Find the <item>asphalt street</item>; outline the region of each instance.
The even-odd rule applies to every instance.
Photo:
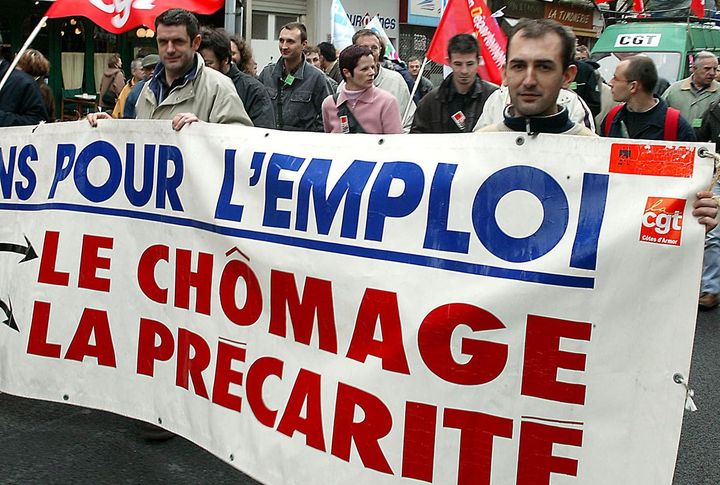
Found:
[[[695,394],[694,400],[698,408],[697,412],[685,413],[673,485],[720,485],[720,308],[709,312],[700,312],[697,321],[690,378],[689,383]]]
[[[250,485],[258,483],[185,439],[177,437],[162,443],[147,443],[139,435],[137,422],[115,414],[66,405],[26,399],[0,393],[0,484],[61,484],[196,484],[201,483]],[[685,415],[673,485],[720,485],[720,310],[699,313],[694,348],[690,384],[696,393],[695,401],[699,410]]]

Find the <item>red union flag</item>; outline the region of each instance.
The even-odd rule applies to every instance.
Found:
[[[118,34],[142,25],[152,27],[157,16],[161,13],[171,8],[181,8],[201,14],[212,14],[224,5],[224,0],[56,0],[45,15],[50,18],[56,18],[72,16],[79,16],[86,17],[107,31]]]
[[[696,16],[701,18],[704,17],[705,13],[705,1],[703,0],[692,0],[691,5],[691,9],[694,13]]]
[[[502,69],[505,62],[505,54],[506,36],[492,17],[491,12],[482,0],[448,0],[446,6],[428,50],[427,58],[441,64],[448,65],[447,54],[448,41],[455,35],[463,33],[474,34],[478,39],[480,45],[482,61],[478,69],[480,76],[484,79],[500,85],[502,81]]]

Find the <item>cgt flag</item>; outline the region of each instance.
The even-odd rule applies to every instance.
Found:
[[[142,25],[151,27],[159,14],[171,8],[182,8],[200,14],[210,14],[215,12],[224,5],[224,0],[126,0],[122,1],[98,0],[56,0],[46,13],[47,18],[56,18],[72,16],[79,16],[86,17],[107,31],[118,34]]]
[[[498,85],[502,83],[502,71],[505,61],[505,53],[506,37],[493,17],[491,12],[482,0],[448,0],[446,6],[428,50],[427,58],[441,64],[448,65],[447,54],[447,47],[449,39],[457,34],[464,33],[474,34],[478,39],[481,50],[481,61],[477,71],[481,77]]]
[[[696,16],[700,18],[703,18],[705,14],[705,0],[692,0],[691,5],[691,9],[695,15]]]

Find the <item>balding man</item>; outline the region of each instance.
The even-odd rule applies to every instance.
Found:
[[[658,73],[653,60],[645,56],[636,55],[626,58],[617,65],[610,84],[614,101],[624,103],[610,110],[601,127],[601,133],[606,136],[625,138],[676,141],[695,141],[696,138],[689,124],[676,109],[668,107],[666,103],[652,94],[658,79]]]
[[[718,59],[712,52],[702,51],[695,55],[693,70],[691,76],[685,79],[675,82],[666,90],[662,96],[669,106],[679,110],[683,117],[687,119],[696,130],[702,126],[702,118],[712,102],[720,99],[720,84],[714,79],[718,69]]]

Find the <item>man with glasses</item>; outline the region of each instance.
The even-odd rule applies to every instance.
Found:
[[[415,112],[416,107],[410,96],[410,92],[407,83],[401,74],[394,70],[383,67],[382,63],[385,50],[385,46],[381,38],[373,31],[369,29],[361,29],[354,34],[352,40],[353,44],[358,45],[364,45],[370,49],[374,58],[376,75],[375,73],[374,86],[383,89],[393,95],[397,99],[401,117],[403,117],[407,108],[407,116],[402,120],[405,134],[409,132]]]
[[[624,103],[611,109],[601,126],[601,135],[622,138],[679,141],[696,141],[695,135],[691,126],[678,110],[671,108],[661,99],[654,96],[653,91],[658,80],[658,74],[654,62],[647,56],[636,55],[626,58],[617,65],[613,76],[609,83],[614,101]]]

